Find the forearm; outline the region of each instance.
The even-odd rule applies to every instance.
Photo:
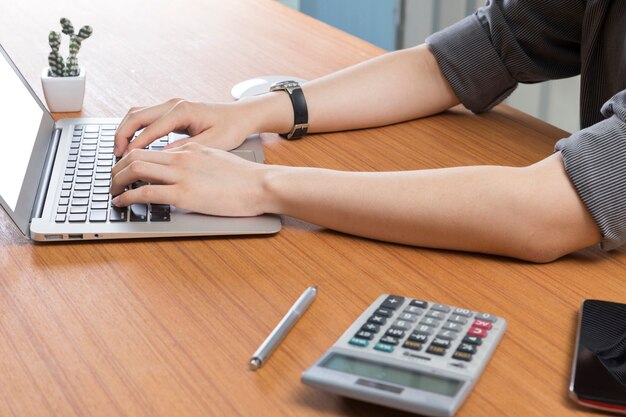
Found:
[[[442,74],[434,57],[425,44],[414,48],[389,53],[315,80],[306,83],[303,88],[307,103],[309,115],[309,132],[335,131],[378,126],[390,124],[435,114],[458,104],[458,100]],[[251,122],[255,131],[282,132],[289,131],[293,124],[293,113],[290,101],[285,93],[271,93],[245,100],[239,103]]]
[[[404,172],[378,173],[356,173],[304,168],[277,168],[266,179],[268,210],[292,216],[339,231],[371,238],[419,246],[460,250],[496,254],[536,261],[548,261],[599,241],[600,237],[598,229],[572,187],[563,169],[559,153],[533,166],[522,168],[483,166]]]

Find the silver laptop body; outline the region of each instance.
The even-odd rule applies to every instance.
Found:
[[[33,240],[48,242],[71,240],[85,240],[187,236],[199,236],[269,234],[278,232],[281,227],[280,219],[273,215],[264,215],[255,217],[235,218],[208,216],[189,212],[168,206],[167,221],[153,216],[152,209],[162,209],[161,205],[147,206],[142,216],[131,219],[128,209],[126,220],[113,222],[109,216],[112,209],[108,195],[106,220],[90,221],[89,217],[92,211],[95,187],[87,192],[86,221],[69,221],[71,205],[67,203],[65,221],[60,221],[64,197],[71,203],[74,196],[76,183],[67,186],[69,167],[73,158],[76,166],[79,162],[80,154],[71,157],[72,149],[76,150],[78,133],[117,126],[121,119],[89,118],[65,119],[55,122],[0,44],[0,125],[4,127],[0,137],[0,204],[22,232]],[[238,148],[231,152],[246,159],[263,164],[264,158],[260,139],[256,135],[249,138]],[[112,136],[112,130],[106,133]]]

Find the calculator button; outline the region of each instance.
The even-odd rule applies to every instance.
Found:
[[[361,329],[361,330],[368,331],[373,333],[377,333],[380,329],[380,326],[376,324],[368,323],[366,323]]]
[[[369,340],[373,339],[374,335],[374,333],[367,331],[362,330],[358,332],[357,332],[354,337],[357,338],[362,339]]]
[[[457,332],[461,331],[463,327],[461,324],[446,322],[442,328],[446,330],[449,330]]]
[[[451,307],[448,306],[443,304],[433,304],[431,307],[432,310],[440,311],[444,313],[448,313],[451,311]]]
[[[381,343],[377,343],[374,347],[374,349],[380,351],[384,352],[389,353],[393,352],[394,348],[393,346],[387,344]]]
[[[391,328],[387,330],[386,335],[389,336],[397,338],[403,338],[405,334],[405,330],[403,330],[395,328]]]
[[[484,313],[480,313],[475,316],[476,319],[489,321],[492,322],[492,323],[497,321],[497,317],[491,314]]]
[[[384,325],[386,322],[386,318],[382,316],[373,314],[368,320],[368,323],[376,324],[380,325]]]
[[[456,351],[452,356],[452,358],[469,362],[472,358],[472,354],[466,352]]]
[[[418,325],[415,330],[414,333],[415,335],[416,333],[421,334],[431,335],[434,333],[433,329],[429,326],[425,325]]]
[[[487,336],[488,333],[487,330],[481,328],[475,327],[471,327],[468,331],[468,333],[467,334],[471,336],[475,336],[483,338]]]
[[[406,307],[404,311],[405,313],[416,314],[414,315],[419,315],[423,314],[424,310],[424,309],[410,305],[411,306]]]
[[[396,345],[400,342],[399,341],[397,338],[390,336],[383,336],[379,341],[378,345],[379,344],[382,344],[380,343],[391,345]]]
[[[448,321],[460,324],[466,324],[468,321],[468,319],[460,315],[456,315],[454,314],[449,317]]]
[[[437,319],[442,319],[444,318],[446,314],[442,312],[433,310],[429,310],[426,314],[426,317],[429,317]]]
[[[405,348],[417,351],[419,351],[422,349],[423,343],[415,341],[410,340],[406,340],[402,346],[404,348]]]
[[[424,309],[428,308],[428,303],[424,301],[418,300],[413,300],[410,302],[410,306],[418,307],[419,308]]]
[[[367,340],[354,337],[350,339],[349,344],[356,346],[362,347],[366,347],[368,344],[369,343],[368,340]]]
[[[462,352],[464,352],[472,354],[476,353],[477,348],[474,344],[461,343],[461,344],[457,349],[457,351]]]
[[[475,336],[467,335],[463,338],[462,343],[465,343],[474,345],[478,346],[482,344],[482,338]]]
[[[393,311],[389,309],[383,308],[378,308],[374,313],[374,314],[382,316],[388,318],[392,316],[393,315]]]
[[[393,295],[389,295],[381,305],[381,308],[385,308],[394,310],[398,308],[404,301],[404,297],[397,296]]]
[[[490,330],[492,326],[492,324],[490,321],[480,320],[475,320],[472,325],[472,327],[476,327],[485,329],[486,330]]]
[[[405,322],[407,321],[398,320],[396,321],[395,321],[391,327],[392,328],[398,329],[401,330],[407,330],[411,327],[411,323]]]
[[[467,317],[471,317],[473,313],[470,310],[461,308],[455,308],[453,312],[454,315],[462,316]]]
[[[405,313],[400,314],[399,319],[402,320],[410,322],[414,322],[416,321],[418,316],[414,314],[403,312]]]
[[[419,343],[425,343],[428,339],[429,335],[419,333],[421,334],[412,333],[408,338],[409,341],[411,341]]]
[[[446,339],[438,338],[436,337],[431,343],[431,345],[438,346],[446,349],[450,347],[451,343],[451,341]]]
[[[438,333],[437,336],[439,338],[450,340],[452,340],[456,339],[458,333],[448,330],[443,330]]]
[[[436,355],[441,356],[445,355],[446,351],[446,349],[442,347],[433,345],[432,344],[427,348],[426,352],[432,354]]]
[[[436,327],[440,325],[441,321],[433,318],[426,317],[420,321],[420,324],[432,327]]]

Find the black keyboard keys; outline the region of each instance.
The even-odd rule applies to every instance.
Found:
[[[109,221],[112,222],[123,222],[127,221],[128,215],[127,216],[128,211],[126,207],[120,207],[112,206],[110,210],[109,217]]]
[[[170,221],[170,205],[164,205],[152,204],[150,207],[150,222],[165,222]]]
[[[143,204],[132,204],[129,206],[130,212],[130,222],[143,222],[147,221],[148,216],[147,215],[147,205]]]

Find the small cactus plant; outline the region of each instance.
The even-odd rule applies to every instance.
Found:
[[[78,63],[77,56],[83,41],[91,36],[93,29],[87,25],[82,27],[76,35],[73,26],[70,20],[66,18],[61,18],[60,21],[62,28],[62,33],[70,37],[69,54],[66,62],[60,54],[59,50],[61,43],[61,33],[53,31],[49,32],[49,44],[52,50],[48,56],[48,60],[50,68],[50,76],[65,77],[78,76],[80,71]]]

